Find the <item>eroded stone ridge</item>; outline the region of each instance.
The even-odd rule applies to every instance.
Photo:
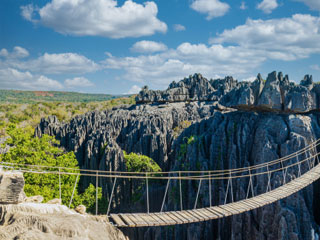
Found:
[[[23,186],[24,188],[24,181],[23,174],[20,172],[2,171],[0,168],[0,204],[15,204],[23,201],[24,197]]]
[[[178,82],[172,82],[169,86],[167,90],[161,91],[150,90],[146,87],[143,88],[136,98],[137,103],[164,103],[173,102],[200,101],[217,102],[226,107],[230,107],[238,109],[271,111],[297,113],[303,113],[319,109],[319,105],[318,101],[320,94],[320,85],[313,83],[312,76],[306,75],[299,85],[289,81],[288,75],[283,76],[281,72],[278,73],[274,71],[268,75],[267,79],[264,81],[259,73],[255,81],[251,82],[239,82],[230,76],[223,79],[208,80],[200,74],[195,74]]]

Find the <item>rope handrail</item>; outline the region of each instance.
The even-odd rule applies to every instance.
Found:
[[[264,168],[268,166],[269,167],[276,164],[280,163],[298,156],[310,150],[314,150],[318,146],[320,145],[320,137],[319,139],[305,147],[295,152],[283,157],[267,162],[259,164],[252,166],[245,167],[232,169],[216,170],[192,171],[182,171],[152,172],[148,172],[154,175],[168,174],[179,174],[179,172],[183,174],[209,173],[210,176],[214,177],[218,177],[231,174],[235,174],[240,173],[247,172],[250,170],[255,170]],[[54,166],[36,165],[16,163],[0,162],[0,164],[12,165],[29,167],[48,168],[56,168],[60,169],[73,171],[90,172],[98,173],[117,174],[140,175],[145,175],[146,172],[136,172],[114,171],[99,170],[85,169],[81,169],[64,167]],[[197,175],[192,177],[198,177]],[[140,177],[139,175],[135,177]]]
[[[217,177],[213,175],[209,175],[187,176],[159,176],[153,176],[153,172],[146,174],[144,171],[144,175],[140,176],[124,175],[114,175],[109,173],[109,174],[89,173],[82,173],[81,174],[81,169],[76,169],[80,172],[73,172],[51,171],[44,171],[34,170],[26,168],[19,168],[18,170],[22,172],[34,173],[45,174],[56,174],[73,175],[90,176],[97,177],[113,178],[134,179],[151,179],[166,180],[171,179],[180,180],[178,179],[185,180],[221,180],[241,178],[251,177],[260,175],[269,174],[290,168],[294,166],[300,165],[305,162],[320,155],[320,152],[305,159],[286,166],[271,170],[269,168],[268,171],[254,173],[243,175],[232,176],[232,173],[227,176]],[[5,165],[2,163],[0,163],[0,167],[1,166],[14,169],[14,167]],[[47,166],[53,168],[57,168],[59,167],[53,166]]]

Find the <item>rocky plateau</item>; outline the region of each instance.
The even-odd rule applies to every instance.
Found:
[[[239,82],[231,77],[222,79],[208,80],[200,74],[195,74],[178,82],[172,82],[166,91],[154,91],[144,87],[136,98],[137,105],[117,107],[111,110],[90,112],[74,118],[69,122],[61,122],[54,116],[42,120],[35,130],[35,135],[40,137],[44,134],[54,135],[67,151],[74,151],[81,168],[97,169],[112,171],[125,171],[126,167],[122,151],[144,154],[154,159],[164,171],[177,170],[207,170],[237,168],[267,162],[297,151],[320,137],[320,84],[313,82],[312,76],[306,75],[299,85],[289,81],[289,77],[281,73],[271,72],[265,81],[259,74],[254,82]],[[131,239],[264,239],[271,240],[275,239],[290,240],[301,239],[306,240],[319,239],[320,227],[320,193],[318,181],[298,193],[275,203],[246,213],[218,220],[168,227],[159,227],[135,229],[121,229]],[[144,211],[144,200],[133,204],[131,194],[128,189],[128,182],[123,181],[118,184],[112,206],[112,212]],[[158,211],[164,193],[165,183],[158,183],[151,186],[150,193],[151,211]],[[184,208],[192,208],[195,198],[196,184],[183,184]],[[220,204],[225,197],[227,181],[222,181],[212,186],[214,204]],[[247,181],[236,181],[233,186],[234,199],[241,199],[246,195]],[[208,184],[201,188],[198,207],[208,206]],[[256,193],[264,192],[268,179],[254,178],[253,185]],[[180,206],[173,192],[165,206],[165,210],[178,210]],[[104,195],[109,197],[112,187],[112,181],[105,179],[99,183],[103,188]],[[275,173],[272,177],[272,188],[278,187],[281,182],[280,176]],[[81,179],[81,184],[85,187],[95,179]],[[296,171],[288,172],[289,177],[296,177]],[[193,141],[186,143],[191,136]]]

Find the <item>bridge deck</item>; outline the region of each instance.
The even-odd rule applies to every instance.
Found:
[[[221,218],[242,213],[248,211],[270,204],[295,193],[320,178],[320,164],[304,174],[300,177],[293,180],[288,183],[269,192],[250,198],[236,202],[222,205],[191,210],[173,211],[158,213],[151,213],[147,214],[145,213],[123,214],[111,214],[111,218],[118,227],[136,227],[157,226],[161,226],[181,224],[198,222]]]

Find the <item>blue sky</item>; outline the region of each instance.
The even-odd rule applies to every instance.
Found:
[[[320,0],[250,0],[245,1],[233,0],[158,0],[151,1],[129,0],[45,0],[41,1],[23,0],[1,0],[0,7],[0,89],[79,91],[80,92],[120,94],[137,92],[142,86],[147,85],[153,89],[165,89],[172,80],[177,81],[197,72],[210,79],[231,75],[240,81],[245,80],[252,81],[259,72],[265,79],[269,72],[276,70],[288,74],[291,80],[299,82],[305,74],[312,74],[315,81],[320,81]]]

